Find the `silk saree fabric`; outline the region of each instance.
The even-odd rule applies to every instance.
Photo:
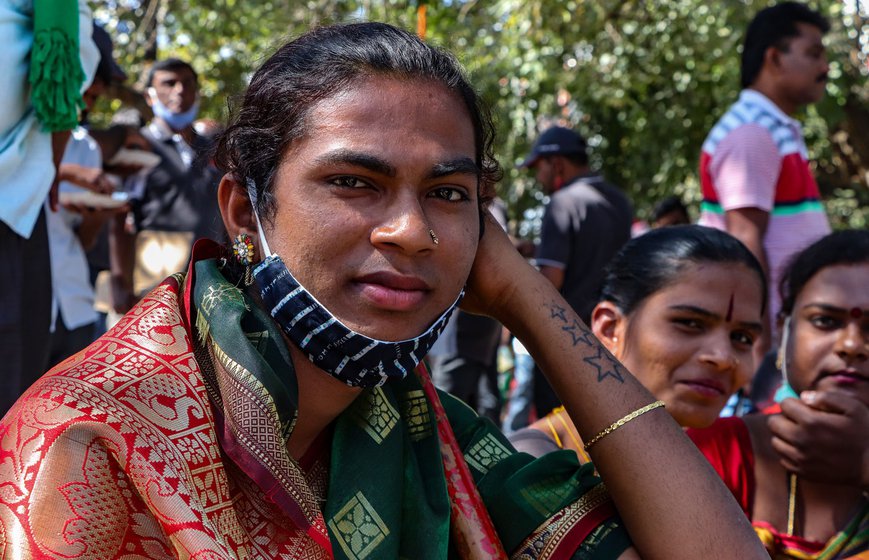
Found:
[[[299,397],[291,360],[278,328],[244,293],[220,273],[218,255],[217,246],[198,245],[188,276],[175,275],[156,288],[103,337],[47,374],[26,393],[0,423],[0,558],[164,559],[323,558],[463,558],[451,533],[450,501],[432,408],[416,376],[364,391],[300,462],[290,457],[285,446],[294,426]],[[441,393],[443,407],[504,548],[514,558],[615,558],[630,544],[602,484],[567,451],[536,460],[515,451],[493,425],[450,396]]]

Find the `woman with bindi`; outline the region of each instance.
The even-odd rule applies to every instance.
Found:
[[[604,277],[600,301],[592,312],[591,330],[597,338],[656,398],[664,402],[669,413],[680,426],[697,428],[710,426],[716,419],[730,396],[748,381],[753,371],[752,346],[761,332],[766,290],[765,277],[755,257],[737,239],[720,230],[692,225],[656,229],[629,241],[610,263]],[[588,447],[564,408],[558,408],[526,429],[511,435],[510,440],[520,450],[539,456],[559,448],[574,450],[583,463],[590,461]],[[578,344],[589,344],[590,340],[577,339]]]
[[[390,25],[367,23],[317,29],[281,47],[255,74],[234,119],[220,140],[216,160],[226,172],[217,195],[234,254],[208,241],[195,245],[189,270],[165,281],[101,339],[42,378],[0,424],[0,465],[0,486],[16,489],[1,496],[0,531],[12,556],[127,558],[553,558],[724,557],[735,550],[740,558],[764,557],[735,501],[660,404],[595,340],[548,281],[526,263],[484,209],[499,170],[492,157],[492,125],[455,58]],[[468,311],[493,315],[521,339],[544,368],[583,437],[603,434],[592,455],[606,485],[568,453],[538,459],[516,452],[492,424],[446,394],[435,392],[420,362],[459,303]],[[574,343],[580,334],[588,335],[588,346]],[[697,529],[716,525],[713,537]]]
[[[869,502],[865,496],[869,485],[869,295],[869,231],[839,231],[819,240],[796,256],[784,274],[780,288],[782,297],[782,341],[777,362],[783,376],[784,388],[780,403],[759,414],[720,420],[707,430],[692,430],[688,432],[734,494],[772,557],[786,559],[863,559],[869,550]]]

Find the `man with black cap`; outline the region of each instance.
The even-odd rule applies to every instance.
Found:
[[[620,189],[605,181],[601,175],[589,169],[586,141],[571,129],[555,126],[543,132],[535,143],[530,154],[520,165],[534,170],[538,181],[550,198],[543,217],[540,243],[537,249],[535,261],[542,274],[552,281],[580,317],[588,323],[597,298],[605,266],[618,250],[629,240],[633,213],[630,201]],[[559,403],[540,372],[535,372],[535,403],[539,415],[544,415]]]

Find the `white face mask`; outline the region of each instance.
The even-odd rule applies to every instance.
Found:
[[[786,398],[799,397],[790,385],[788,379],[788,364],[787,359],[788,349],[791,327],[791,317],[787,316],[784,321],[783,326],[781,343],[778,352],[777,366],[781,370],[782,376],[782,384],[776,393],[774,398],[776,402],[780,402]]]
[[[453,303],[424,333],[412,338],[396,342],[384,341],[370,338],[347,327],[297,281],[279,256],[270,252],[256,208],[255,186],[249,181],[248,188],[259,230],[259,238],[267,259],[255,267],[253,276],[267,310],[287,335],[308,357],[316,366],[348,385],[355,387],[369,387],[382,385],[390,378],[403,378],[416,367],[438,338],[464,294],[463,290]]]
[[[791,316],[787,316],[785,319],[783,324],[782,337],[779,351],[781,359],[781,370],[784,384],[788,384],[787,359],[787,349],[790,333]]]
[[[197,118],[199,107],[199,100],[196,101],[191,108],[184,112],[178,113],[172,111],[160,101],[157,95],[156,91],[153,87],[148,90],[152,103],[152,109],[155,115],[167,122],[172,129],[176,131],[181,131],[191,124]]]

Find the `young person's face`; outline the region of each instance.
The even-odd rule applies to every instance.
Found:
[[[824,96],[829,68],[822,33],[820,29],[812,25],[804,23],[796,23],[799,35],[788,40],[786,50],[778,50],[778,79],[783,93],[794,106],[798,107],[819,101]]]
[[[531,166],[534,171],[536,180],[546,194],[551,194],[555,192],[563,186],[563,159],[559,156],[545,156],[537,159]]]
[[[555,181],[555,169],[552,159],[547,157],[541,157],[531,166],[534,171],[536,181],[543,189],[545,193],[550,194],[554,191],[553,185]]]
[[[196,101],[198,93],[198,83],[195,75],[188,69],[183,67],[173,70],[159,70],[154,73],[151,86],[160,102],[174,113],[183,113],[189,110]],[[148,99],[150,105],[152,100]]]
[[[837,265],[821,269],[804,286],[796,298],[790,322],[790,333],[786,355],[789,382],[797,392],[811,389],[821,391],[835,389],[851,392],[869,407],[869,263],[855,265]]]
[[[655,397],[665,401],[668,411],[683,427],[706,427],[715,420],[731,394],[746,383],[754,370],[752,351],[753,344],[761,332],[761,285],[756,273],[742,264],[699,263],[688,265],[675,281],[649,296],[628,316],[624,316],[609,302],[600,303],[594,311],[592,322],[594,332]],[[601,306],[610,307],[610,313],[616,313],[616,323],[610,333],[605,332]]]
[[[372,338],[394,341],[410,338],[423,332],[458,296],[469,275],[479,240],[478,183],[474,134],[468,110],[460,98],[435,82],[372,78],[315,105],[306,119],[308,126],[303,136],[288,148],[277,170],[275,181],[276,211],[272,225],[264,224],[268,243],[302,285],[347,326]]]

